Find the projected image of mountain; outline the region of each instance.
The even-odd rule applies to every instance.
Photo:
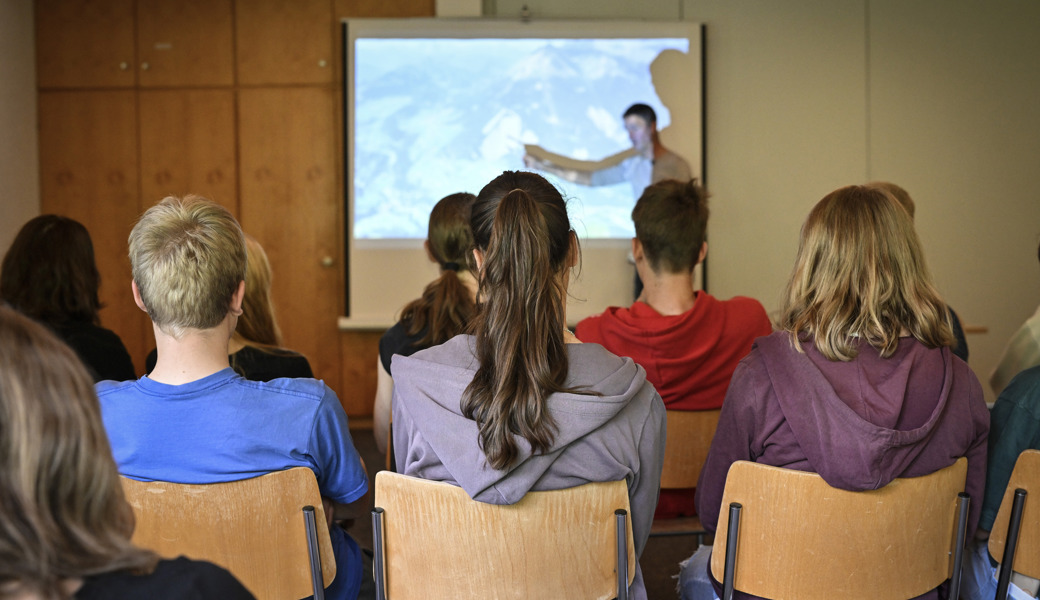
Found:
[[[523,169],[524,144],[537,144],[550,151],[577,159],[597,160],[631,147],[620,116],[631,103],[644,102],[658,110],[659,128],[669,124],[669,113],[656,97],[648,66],[663,49],[689,50],[687,39],[604,40],[522,39],[374,39],[356,41],[353,169],[354,183],[354,238],[424,238],[430,209],[440,197],[458,191],[476,192],[501,171]],[[628,184],[593,188],[556,181],[571,200],[571,211],[580,235],[591,237],[631,237],[630,211],[635,199]]]

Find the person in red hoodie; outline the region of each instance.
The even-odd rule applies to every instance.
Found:
[[[644,284],[641,294],[630,308],[611,307],[601,314],[589,317],[578,323],[574,334],[585,343],[598,343],[614,354],[630,357],[647,371],[647,379],[657,388],[668,410],[707,410],[721,408],[732,375],[738,363],[751,349],[753,341],[772,332],[772,326],[764,308],[757,300],[745,297],[720,300],[701,290],[694,290],[694,269],[706,256],[707,194],[695,179],[685,182],[666,180],[647,187],[632,212],[636,235],[632,240],[632,253],[638,273]],[[662,490],[656,516],[666,518],[694,514],[693,490]]]

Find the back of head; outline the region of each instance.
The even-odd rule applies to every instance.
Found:
[[[908,214],[889,193],[874,187],[851,186],[831,192],[814,207],[803,227],[796,261],[779,321],[781,329],[789,331],[795,344],[799,334],[808,334],[823,355],[832,360],[850,360],[856,356],[856,338],[863,339],[887,357],[894,352],[903,329],[930,348],[954,343],[946,306],[933,286],[913,223]]]
[[[459,273],[475,273],[476,269],[472,251],[474,244],[470,226],[471,210],[476,197],[469,193],[456,193],[442,198],[432,209],[428,228],[427,247],[431,257],[438,263],[442,274],[425,288],[422,296],[409,304],[402,310],[402,319],[410,323],[408,334],[415,336],[425,331],[424,335],[416,342],[416,346],[422,348],[440,344],[465,330],[475,310],[475,306],[469,290],[459,278]]]
[[[656,124],[656,114],[652,107],[646,104],[638,103],[630,106],[623,114],[623,118],[634,116],[640,117],[649,125]]]
[[[692,271],[699,259],[702,246],[705,240],[708,216],[707,193],[694,179],[687,182],[665,180],[647,187],[637,202],[632,213],[637,238],[642,245],[650,266],[655,273],[680,273]]]
[[[27,222],[19,232],[4,258],[0,275],[0,297],[21,312],[39,320],[56,325],[72,321],[97,323],[100,306],[98,294],[100,276],[96,266],[93,247],[89,234],[84,226],[73,219],[56,215],[42,215]]]
[[[186,329],[209,329],[218,325],[227,315],[232,297],[246,273],[246,254],[244,236],[238,223],[225,208],[202,197],[190,195],[183,198],[167,197],[144,213],[133,228],[129,240],[133,276],[149,315],[155,324],[168,335],[180,337]]]
[[[245,293],[242,306],[243,313],[239,316],[234,336],[244,343],[278,347],[281,343],[281,335],[275,319],[271,294],[272,273],[266,253],[257,240],[246,234],[245,239],[246,244],[247,264],[245,280]]]
[[[483,255],[478,296],[480,302],[473,326],[479,368],[462,401],[463,413],[478,423],[482,447],[492,468],[502,469],[512,464],[520,452],[512,436],[517,434],[529,441],[535,453],[547,450],[555,437],[555,424],[545,405],[550,393],[563,391],[569,365],[563,336],[567,271],[577,250],[563,198],[558,190],[542,177],[530,172],[505,172],[480,190],[472,212],[472,228],[476,247]]]
[[[62,581],[127,568],[146,568],[155,564],[155,556],[132,546],[129,541],[133,528],[133,514],[124,497],[103,425],[92,379],[72,351],[42,326],[5,307],[0,307],[0,506],[4,507],[0,527],[0,589],[35,593],[41,597],[62,597]]]
[[[908,213],[913,220],[915,213],[915,205],[909,193],[903,188],[895,183],[884,181],[875,181],[865,185],[868,187],[872,187],[881,189],[889,193]]]

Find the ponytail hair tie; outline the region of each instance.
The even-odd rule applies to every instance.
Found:
[[[460,265],[456,262],[446,262],[441,265],[442,269],[455,272],[459,271]]]

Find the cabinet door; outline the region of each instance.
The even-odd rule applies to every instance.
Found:
[[[335,0],[335,18],[385,18],[435,16],[435,0]]]
[[[142,203],[147,207],[170,195],[199,194],[224,205],[234,214],[238,215],[234,97],[231,90],[148,90],[139,93],[141,177]]]
[[[42,88],[75,87],[132,87],[135,83],[134,0],[107,0],[103,2],[87,0],[36,0],[36,45],[38,85]]]
[[[102,281],[100,295],[104,307],[101,312],[102,325],[118,333],[131,355],[138,373],[142,372],[145,355],[154,344],[149,319],[133,302],[127,240],[132,226],[140,212],[138,197],[135,96],[133,91],[85,91],[81,92],[41,92],[39,98],[39,129],[42,212],[66,215],[84,224],[91,236]]]
[[[328,83],[333,80],[333,51],[332,34],[334,26],[329,0],[237,0],[236,5],[236,38],[238,83],[247,85],[258,84],[293,84]]]
[[[142,0],[138,3],[137,22],[139,83],[142,87],[232,85],[234,81],[232,32],[233,28],[231,0]]]
[[[340,388],[340,361],[337,319],[341,312],[342,280],[339,253],[342,222],[339,199],[337,195],[335,106],[333,92],[326,88],[278,88],[274,89],[244,89],[239,92],[240,210],[242,227],[262,244],[270,260],[273,274],[272,294],[278,321],[284,337],[284,345],[307,356],[317,377],[322,378],[342,396],[347,391]]]

